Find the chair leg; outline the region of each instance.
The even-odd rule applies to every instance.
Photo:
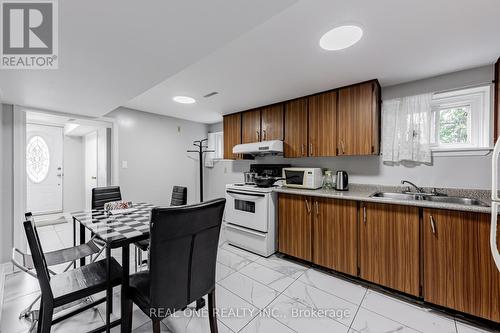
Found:
[[[160,321],[159,319],[152,319],[153,331],[153,333],[159,333],[161,332],[161,328]]]
[[[135,252],[134,250],[135,258],[135,273],[137,273],[138,269],[138,249],[139,248],[135,247]]]
[[[121,324],[123,327],[125,332],[130,332],[132,331],[133,307],[133,303],[130,299],[126,301],[126,305],[122,311],[122,324]]]
[[[40,309],[38,325],[38,332],[41,333],[50,333],[51,328],[52,324],[53,310],[53,304],[49,302],[43,302],[43,298],[40,307]]]
[[[138,252],[139,254],[138,258],[139,266],[139,272],[142,271],[142,249],[138,248]]]
[[[215,291],[215,287],[214,290],[208,294],[208,311],[210,328],[210,332],[213,333],[218,333],[217,321],[216,314]]]

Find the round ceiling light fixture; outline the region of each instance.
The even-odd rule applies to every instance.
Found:
[[[345,25],[334,28],[323,35],[320,39],[319,43],[320,47],[326,50],[331,51],[335,51],[345,49],[352,46],[358,42],[362,38],[363,34],[363,30],[359,26],[353,25]]]
[[[197,101],[193,98],[188,96],[177,96],[173,97],[173,100],[178,103],[185,104],[192,104],[196,102]]]

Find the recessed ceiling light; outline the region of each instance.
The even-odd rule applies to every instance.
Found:
[[[322,48],[330,51],[341,50],[349,47],[357,43],[361,39],[363,35],[363,31],[360,27],[353,25],[346,25],[337,27],[325,33],[320,39],[319,43]]]
[[[187,104],[192,104],[196,102],[197,101],[193,98],[188,96],[177,96],[173,97],[173,100],[178,103]]]

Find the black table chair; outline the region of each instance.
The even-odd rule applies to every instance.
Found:
[[[92,190],[91,209],[103,209],[105,204],[109,202],[118,201],[122,201],[121,191],[119,186],[110,186],[106,187],[101,187],[93,188]]]
[[[208,294],[210,333],[218,333],[215,311],[215,282],[216,262],[220,230],[225,203],[225,199],[217,199],[211,201],[189,206],[162,208],[154,208],[151,215],[150,238],[150,257],[149,270],[133,274],[130,278],[130,287],[124,296],[129,299],[122,311],[122,323],[126,332],[130,332],[132,325],[132,306],[134,302],[152,320],[154,333],[160,332],[160,321],[166,317]]]
[[[48,252],[44,254],[46,262],[48,267],[66,263],[68,264],[64,271],[65,272],[69,270],[77,260],[87,257],[91,257],[91,262],[95,261],[102,251],[102,249],[96,244],[94,239],[90,239],[87,243],[80,245]],[[33,271],[35,268],[32,255],[23,252],[17,248],[13,248],[11,261],[15,267],[37,279],[37,275]],[[38,310],[32,310],[33,305],[37,302],[40,297],[39,295],[26,309],[22,311],[19,317],[20,318],[26,317],[31,319],[33,327],[38,319]],[[26,221],[32,221],[34,224],[34,219],[31,212],[27,212],[25,216]],[[55,275],[56,273],[52,271],[48,268],[50,274]]]
[[[24,222],[24,227],[40,287],[41,291],[41,296],[38,327],[37,333],[49,333],[53,324],[69,318],[75,315],[93,307],[98,304],[104,302],[104,298],[65,314],[57,318],[53,318],[54,308],[63,306],[106,290],[107,285],[106,260],[101,260],[51,277],[47,265],[47,261],[43,251],[33,219]],[[121,267],[115,259],[111,257],[109,278],[112,286],[120,285],[122,272]]]
[[[174,186],[172,192],[171,201],[170,206],[181,206],[187,204],[187,188],[182,186]],[[149,239],[139,241],[135,243],[136,247],[135,256],[135,271],[137,272],[139,268],[143,265],[142,255],[142,251],[148,251],[149,247]]]

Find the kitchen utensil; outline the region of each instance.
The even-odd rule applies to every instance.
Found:
[[[255,182],[254,178],[258,175],[256,172],[244,172],[244,180],[245,184],[254,184]]]
[[[255,184],[259,187],[268,187],[273,186],[275,182],[279,180],[283,180],[284,178],[273,177],[265,176],[255,176],[254,179]]]

